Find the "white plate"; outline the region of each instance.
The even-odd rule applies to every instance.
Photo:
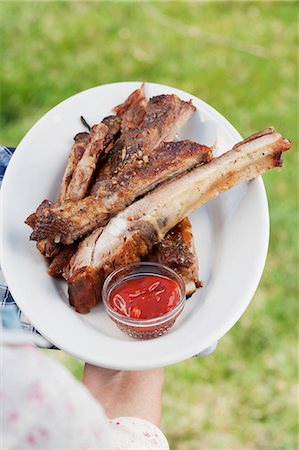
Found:
[[[45,198],[55,200],[74,135],[82,129],[79,118],[82,114],[90,124],[97,123],[139,86],[140,82],[125,82],[96,87],[75,95],[56,106],[41,118],[25,136],[14,153],[5,175],[1,190],[2,204],[2,268],[9,288],[18,305],[41,333],[58,347],[79,358],[97,365],[118,369],[144,369],[168,365],[188,358],[201,351],[223,336],[237,321],[248,305],[258,285],[266,258],[269,234],[269,220],[267,202],[264,186],[260,178],[227,192],[194,213],[192,219],[197,251],[199,256],[201,277],[205,286],[189,299],[183,313],[169,333],[157,339],[142,341],[133,340],[121,333],[105,314],[101,304],[86,315],[78,314],[68,306],[65,282],[55,280],[47,275],[45,259],[37,252],[34,243],[29,241],[30,230],[23,221]],[[177,89],[147,82],[145,89],[147,97],[164,93],[173,93],[185,100],[192,99],[197,110],[180,134],[180,138],[189,138],[206,145],[216,145],[216,154],[221,154],[242,138],[229,122],[210,106],[193,96]]]

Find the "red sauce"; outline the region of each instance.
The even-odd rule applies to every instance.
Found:
[[[176,307],[180,300],[180,290],[177,282],[163,276],[155,275],[147,275],[133,278],[129,280],[125,280],[116,287],[110,294],[109,303],[110,307],[123,316],[138,319],[150,319],[162,316]]]

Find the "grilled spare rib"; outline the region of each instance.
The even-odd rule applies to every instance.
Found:
[[[113,110],[117,116],[121,116],[121,131],[122,133],[131,129],[139,127],[143,120],[146,112],[147,104],[147,100],[143,93],[144,82],[140,89],[134,91],[125,101],[125,102],[117,106]]]
[[[143,120],[146,111],[147,101],[144,95],[142,85],[140,89],[135,90],[125,101],[123,104],[117,106],[114,110],[117,115],[105,117],[101,122],[109,129],[105,135],[103,143],[103,150],[99,155],[98,160],[98,164],[102,162],[104,156],[109,153],[117,137],[120,133],[120,130],[124,131],[139,126]],[[48,269],[48,274],[51,276],[61,278],[64,267],[68,264],[70,259],[77,249],[78,245],[77,243],[65,246],[55,243],[49,238],[37,242],[37,246],[43,254],[54,257]],[[79,190],[74,182],[72,188],[68,191],[64,189],[57,202],[59,204],[65,199],[69,198],[73,200],[77,195],[78,199],[86,195],[80,184]],[[74,155],[71,153],[68,166],[63,181],[61,191],[63,188],[65,179],[71,181],[72,177],[77,165],[83,154],[76,160],[77,150]],[[92,129],[86,122],[85,119],[81,116],[82,123],[93,133],[95,125]],[[78,166],[79,172],[77,179],[81,178],[82,166]],[[48,251],[44,251],[45,244]],[[90,155],[94,156],[92,150]],[[75,173],[74,179],[77,177]],[[69,165],[71,170],[68,170]],[[86,179],[86,172],[84,176]]]
[[[126,99],[124,103],[115,107],[113,111],[118,115],[116,116],[111,116],[104,119],[103,123],[107,125],[110,129],[114,126],[114,132],[112,135],[117,133],[119,129],[119,123],[115,123],[115,119],[121,118],[121,131],[124,132],[139,126],[143,120],[146,111],[147,101],[142,90],[143,86],[134,92]],[[55,256],[48,269],[49,276],[61,277],[63,269],[68,263],[74,253],[76,252],[78,245],[74,244],[63,246],[63,247],[58,255]],[[139,164],[145,163],[147,159],[145,157],[145,162],[141,157],[139,152]],[[109,197],[109,190],[105,189],[103,195],[107,194]],[[107,150],[107,137],[105,140],[105,146]],[[189,251],[192,252],[191,246]],[[43,242],[47,239],[38,242]],[[183,270],[187,271],[184,267]]]
[[[37,241],[36,246],[39,251],[44,255],[48,257],[52,257],[58,254],[60,250],[60,246],[54,243],[52,239],[46,238],[47,239],[42,239]],[[25,222],[29,226],[34,229],[36,223],[38,218],[42,213],[42,209],[48,208],[54,205],[54,203],[48,200],[44,200],[39,206],[36,211],[29,216],[28,217]]]
[[[63,194],[59,196],[58,204],[67,199],[75,201],[82,198],[86,195],[98,161],[112,149],[116,139],[119,135],[121,130],[125,127],[136,127],[142,122],[147,102],[143,92],[143,84],[142,87],[136,90],[126,99],[124,103],[115,108],[116,116],[109,116],[104,118],[100,124],[96,124],[91,128],[88,142],[84,152],[80,158],[74,163],[72,175],[67,189],[64,189]],[[142,116],[139,112],[143,110]]]
[[[69,186],[72,180],[73,174],[79,162],[82,157],[89,142],[90,135],[86,132],[82,132],[77,134],[74,138],[74,143],[68,158],[67,166],[65,170],[57,199],[57,203],[61,203],[65,199],[68,197],[67,193],[69,189]]]
[[[97,181],[92,189],[91,195],[78,202],[67,201],[57,207],[48,208],[36,223],[30,239],[37,240],[48,237],[69,245],[75,240],[89,233],[97,226],[105,224],[109,217],[129,204],[138,196],[142,195],[164,179],[182,172],[174,160],[169,167],[164,167],[162,176],[162,167],[151,168],[152,164],[166,157],[166,163],[170,163],[169,156],[178,149],[175,156],[179,156],[182,148],[175,143],[169,144],[163,144],[157,149],[157,144],[176,133],[194,111],[195,107],[191,103],[184,102],[174,95],[153,97],[149,103],[147,112],[141,129],[130,130],[122,135],[113,148],[110,157],[105,165],[106,169],[105,177]],[[107,194],[111,194],[111,198],[106,200]]]
[[[74,138],[74,143],[69,156],[67,166],[65,170],[56,203],[58,205],[68,198],[74,200],[84,197],[92,178],[93,172],[99,157],[111,140],[113,135],[112,133],[115,129],[114,123],[111,123],[111,129],[103,123],[101,124],[92,126],[90,134],[85,132],[77,134]],[[38,240],[36,245],[39,251],[47,257],[54,257],[59,254],[61,247],[50,238],[47,238]],[[41,212],[45,207],[46,200],[39,207],[36,212],[31,215],[27,218],[26,223],[31,226],[35,223]],[[109,122],[109,117],[103,121]],[[34,222],[31,219],[36,215]],[[55,206],[52,202],[50,206]]]
[[[91,134],[85,132],[77,134],[74,138],[74,143],[69,156],[67,166],[65,170],[56,203],[56,205],[60,203],[67,198],[77,199],[84,195],[85,191],[89,184],[92,173],[92,164],[96,164],[97,156],[102,150],[105,137],[109,130],[107,126],[102,124],[92,127]],[[47,257],[54,257],[58,255],[61,249],[60,245],[56,243],[50,238],[46,238],[37,241],[36,247],[41,253]],[[38,218],[40,213],[44,208],[39,207],[36,212],[36,218]],[[42,206],[46,201],[41,204]],[[27,219],[26,223],[29,224]]]
[[[65,170],[56,203],[59,203],[67,197],[67,193],[68,189],[70,183],[75,169],[79,161],[82,157],[87,145],[89,141],[89,133],[85,132],[82,132],[77,134],[74,138],[74,143],[69,154],[67,166]],[[29,216],[28,217],[25,222],[29,226],[34,229],[37,219],[41,215],[41,211],[47,207],[54,206],[54,203],[48,200],[44,200],[39,206],[36,211]]]
[[[102,158],[103,154],[107,154],[112,148],[116,138],[119,134],[123,121],[128,122],[127,115],[128,113],[131,119],[131,127],[135,127],[144,119],[140,117],[140,103],[145,110],[147,102],[141,89],[138,89],[132,93],[124,103],[118,107],[120,112],[117,116],[109,116],[104,118],[100,124],[93,125],[90,130],[90,134],[86,133],[80,133],[75,136],[75,143],[70,153],[68,163],[63,179],[58,198],[56,203],[60,204],[67,199],[75,201],[82,198],[87,194],[90,182],[96,167],[98,160]]]
[[[198,273],[198,261],[195,249],[192,231],[192,226],[188,217],[186,217],[166,233],[165,237],[158,243],[156,251],[157,251],[157,258],[159,262],[171,268],[181,275],[185,283],[187,297],[191,295],[195,292],[197,287],[201,287],[203,283],[199,280]]]
[[[70,153],[67,166],[65,171],[56,204],[60,204],[65,200],[69,198],[73,200],[81,198],[86,194],[86,188],[89,184],[93,174],[93,170],[92,166],[96,166],[97,160],[101,160],[111,149],[120,132],[122,121],[128,126],[134,127],[140,124],[143,119],[144,113],[141,114],[142,109],[146,108],[147,101],[144,95],[143,86],[139,89],[135,90],[125,101],[125,102],[117,107],[118,116],[108,116],[103,119],[100,125],[96,125],[91,128],[81,115],[81,121],[91,132],[91,134],[85,132],[77,134],[74,139],[75,141]],[[55,257],[60,251],[61,246],[57,244],[50,238],[38,240],[36,246],[42,254],[48,257]],[[36,212],[27,217],[26,223],[33,228],[36,221]],[[98,130],[106,130],[105,136],[98,142],[90,142],[96,141],[95,137]],[[47,200],[41,203],[43,209]],[[62,258],[58,258],[58,261],[61,265]],[[54,260],[54,267],[59,267]],[[86,154],[80,164],[79,163],[85,153]],[[83,179],[85,183],[85,187],[81,182]],[[66,249],[65,254],[71,254]],[[55,206],[52,202],[50,206]],[[89,151],[84,153],[87,148]],[[40,206],[38,210],[40,213]]]
[[[254,135],[235,145],[230,151],[202,166],[195,168],[188,173],[159,187],[121,212],[103,229],[98,229],[83,241],[80,245],[78,251],[72,258],[64,275],[68,282],[70,302],[78,312],[88,312],[101,298],[101,288],[104,278],[116,268],[137,261],[149,253],[154,245],[163,239],[167,232],[191,212],[214,198],[220,193],[242,182],[251,180],[274,167],[282,165],[281,154],[290,148],[291,144],[289,140],[285,139],[272,128],[268,128]]]
[[[212,149],[190,141],[179,141],[177,142],[165,142],[155,149],[147,159],[143,156],[136,160],[136,165],[118,173],[115,177],[105,183],[101,190],[101,195],[95,196],[89,196],[77,202],[66,202],[61,206],[52,208],[47,211],[49,224],[52,236],[61,236],[60,241],[65,244],[69,244],[90,232],[96,227],[105,225],[110,217],[126,207],[138,197],[146,193],[160,183],[172,177],[191,169],[199,164],[204,164],[212,159]],[[47,227],[47,222],[43,219],[43,224]]]
[[[123,133],[116,143],[110,154],[107,162],[104,167],[100,169],[97,179],[98,182],[105,181],[129,165],[134,165],[134,155],[142,152],[144,156],[149,154],[163,141],[172,141],[179,130],[191,116],[196,109],[191,102],[185,102],[181,100],[175,95],[159,95],[151,98],[147,105],[146,113],[141,124],[136,128]],[[97,191],[97,182],[92,192]]]
[[[65,246],[62,247],[59,252],[53,259],[50,264],[48,268],[48,274],[53,277],[60,278],[62,278],[62,274],[64,269],[69,263],[71,258],[76,252],[78,248],[78,242],[73,243],[73,244]]]
[[[73,175],[68,187],[65,198],[62,200],[68,199],[75,201],[83,198],[87,194],[89,186],[99,158],[104,153],[105,145],[105,139],[109,132],[109,128],[105,124],[101,123],[96,125],[92,126],[89,138],[89,141],[81,158],[78,162],[73,173]]]
[[[70,190],[70,185],[72,182],[73,175],[79,162],[88,146],[90,139],[90,134],[86,132],[82,132],[77,134],[74,138],[74,143],[68,158],[68,162],[63,177],[56,203],[57,204],[61,203],[67,197]],[[39,251],[44,255],[49,258],[54,257],[59,254],[60,250],[60,245],[57,245],[52,239],[46,238],[37,241],[36,246]],[[28,224],[28,218],[26,222]]]
[[[148,103],[143,91],[144,83],[140,88],[136,90],[121,104],[115,107],[113,110],[117,115],[112,117],[119,120],[119,129],[118,127],[119,135],[129,130],[137,128],[142,126],[143,120],[147,109]],[[110,168],[110,159],[108,156],[108,161],[103,165],[99,168],[97,178],[100,179],[106,179],[109,175],[111,171]],[[109,148],[109,153],[113,146]]]

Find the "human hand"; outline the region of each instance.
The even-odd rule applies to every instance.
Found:
[[[136,417],[147,420],[159,427],[161,416],[161,401],[164,378],[164,369],[162,368],[140,371],[124,371],[108,369],[91,365],[86,363],[84,369],[83,378],[83,382],[92,394],[102,405],[106,413],[109,418],[124,417]]]

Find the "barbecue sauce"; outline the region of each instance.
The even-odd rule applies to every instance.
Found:
[[[118,313],[126,317],[145,320],[159,317],[174,309],[178,304],[180,300],[180,290],[178,285],[175,281],[163,276],[157,275],[146,275],[137,277],[124,281],[117,285],[110,295],[109,304],[112,309]]]

